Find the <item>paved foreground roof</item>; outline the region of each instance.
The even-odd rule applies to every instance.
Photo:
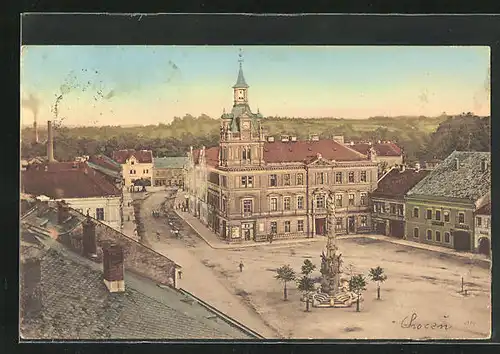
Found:
[[[491,191],[491,179],[490,156],[490,152],[474,152],[454,151],[425,178],[416,185],[408,192],[408,196],[418,196],[418,195],[448,198],[467,199],[474,202]],[[487,167],[484,172],[481,165],[483,161],[487,161]],[[458,159],[459,165],[458,171],[455,166]]]
[[[103,281],[103,265],[80,255],[44,232],[38,230],[56,228],[54,217],[39,216],[35,212],[22,220],[29,219],[29,223],[22,222],[20,255],[22,264],[20,270],[23,274],[24,262],[31,258],[40,260],[41,277],[40,282],[32,277],[25,277],[24,289],[40,288],[42,308],[39,312],[22,319],[20,329],[22,339],[74,339],[78,340],[115,339],[146,340],[151,339],[248,339],[257,337],[240,327],[228,323],[215,313],[196,301],[188,295],[172,287],[160,286],[153,280],[130,270],[125,267],[125,291],[120,293],[110,293]],[[42,226],[33,226],[40,217],[50,221]],[[72,211],[80,220],[83,216]],[[25,293],[23,289],[22,302]]]
[[[372,193],[372,197],[400,198],[404,197],[406,193],[420,181],[428,175],[429,171],[425,170],[421,170],[417,171],[413,169],[405,169],[402,173],[399,168],[393,168],[386,174],[382,178],[378,183],[377,189]]]
[[[154,168],[167,169],[178,169],[183,168],[186,162],[187,162],[187,158],[185,157],[164,157],[160,158],[154,158]]]

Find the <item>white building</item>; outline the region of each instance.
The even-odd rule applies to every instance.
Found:
[[[84,214],[88,214],[118,231],[122,231],[122,218],[121,214],[122,192],[101,173],[89,167],[86,162],[66,162],[62,163],[54,162],[31,167],[21,173],[21,184],[22,192],[35,196],[46,196],[55,201],[65,201],[68,205]]]
[[[113,152],[113,160],[120,164],[122,167],[122,174],[124,186],[125,188],[129,189],[134,185],[134,181],[142,179],[149,181],[150,186],[153,184],[153,156],[151,150],[121,150]]]
[[[478,209],[475,213],[475,230],[474,235],[475,248],[478,252],[489,256],[491,252],[491,203],[489,203]]]

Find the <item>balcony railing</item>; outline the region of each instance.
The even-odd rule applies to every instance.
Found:
[[[455,226],[455,228],[459,229],[468,230],[470,229],[469,225],[465,224],[456,223]]]

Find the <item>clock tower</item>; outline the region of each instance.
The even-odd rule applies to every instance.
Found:
[[[241,51],[239,57],[239,70],[236,83],[233,87],[233,106],[230,114],[224,111],[221,117],[219,166],[223,167],[260,165],[263,164],[263,147],[265,139],[261,124],[262,115],[258,112],[253,114],[248,104],[248,91],[249,87],[245,80],[242,65],[243,61]]]

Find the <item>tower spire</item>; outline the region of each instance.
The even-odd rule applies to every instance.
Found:
[[[238,56],[239,67],[239,71],[237,81],[233,88],[241,88],[246,89],[249,87],[244,78],[242,65],[244,60],[243,59],[243,54],[241,48],[240,48]]]

